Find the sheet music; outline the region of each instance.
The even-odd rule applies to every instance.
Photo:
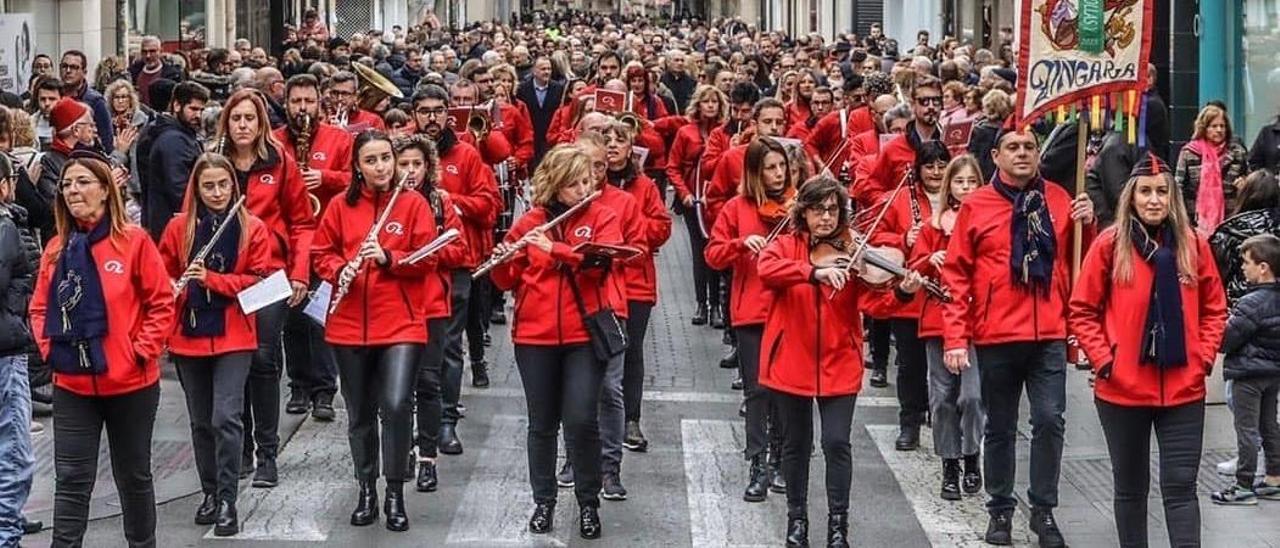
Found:
[[[325,326],[332,290],[332,286],[326,281],[322,281],[310,295],[308,301],[303,310],[304,314],[309,317],[321,326]]]
[[[242,291],[237,295],[241,308],[246,315],[252,314],[268,306],[289,298],[292,294],[292,288],[288,279],[282,268],[266,278]]]

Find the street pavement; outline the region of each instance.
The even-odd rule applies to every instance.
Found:
[[[524,448],[524,403],[506,326],[494,326],[488,356],[493,384],[489,389],[470,389],[468,372],[463,393],[468,412],[458,429],[466,450],[461,456],[440,456],[440,490],[424,495],[406,486],[411,529],[404,533],[391,533],[380,524],[356,528],[347,521],[356,493],[341,408],[336,422],[326,424],[282,414],[282,436],[287,440],[280,457],[280,486],[256,490],[243,481],[238,507],[243,531],[233,538],[214,538],[211,529],[191,522],[199,497],[181,388],[169,370],[164,379],[152,453],[157,489],[160,547],[200,545],[258,547],[307,544],[341,546],[781,546],[785,527],[785,496],[771,494],[766,502],[753,505],[740,500],[747,474],[742,424],[736,413],[741,394],[728,389],[734,372],[716,367],[723,348],[719,331],[689,325],[694,306],[686,233],[679,219],[659,257],[661,303],[654,312],[646,343],[646,398],[642,423],[651,446],[647,453],[624,453],[622,479],[630,494],[625,502],[602,501],[603,539],[588,542],[577,537],[577,507],[569,490],[561,490],[554,531],[547,535],[529,535],[525,526],[532,507]],[[887,389],[866,388],[859,398],[852,431],[853,471],[850,523],[854,546],[981,546],[986,519],[981,495],[947,503],[937,497],[941,469],[926,429],[919,452],[894,452],[897,407],[892,383]],[[1066,440],[1062,471],[1059,520],[1071,546],[1114,546],[1110,466],[1085,372],[1069,371]],[[1258,507],[1224,508],[1209,503],[1207,494],[1230,480],[1213,472],[1213,464],[1234,454],[1234,436],[1226,407],[1217,404],[1208,408],[1200,484],[1205,546],[1280,546],[1280,519],[1273,502],[1262,501]],[[86,546],[124,546],[105,438]],[[35,440],[38,461],[35,485],[27,510],[30,517],[52,524],[52,424],[41,418],[50,429]],[[824,467],[820,449],[811,462],[810,489],[811,541],[820,545],[825,537]],[[1014,522],[1017,546],[1033,545],[1026,521],[1025,497],[1029,424],[1021,422],[1018,496],[1024,501]],[[1153,545],[1166,545],[1157,476],[1153,473],[1149,523]],[[48,531],[27,537],[24,545],[48,545]]]

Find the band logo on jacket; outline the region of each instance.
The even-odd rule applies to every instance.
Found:
[[[445,164],[444,168],[446,172],[452,175],[459,175],[459,169],[456,164],[449,163],[451,164]]]
[[[275,185],[275,180],[273,175],[269,173],[264,173],[258,176],[258,180],[261,184],[268,185]]]
[[[587,225],[583,225],[574,230],[574,235],[579,238],[583,240],[590,240],[592,237],[592,227]]]
[[[396,222],[391,222],[386,225],[385,230],[388,234],[391,234],[399,236],[404,236],[404,227],[402,223]]]
[[[120,275],[124,274],[124,266],[122,262],[117,260],[109,260],[103,264],[103,270],[115,274]]]
[[[327,159],[327,155],[322,151],[316,151],[312,153],[312,160],[316,162],[325,162]]]

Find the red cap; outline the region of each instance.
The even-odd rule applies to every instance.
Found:
[[[50,122],[53,127],[55,132],[61,132],[68,128],[89,113],[89,107],[73,98],[65,97],[60,99],[55,103],[50,112]]]

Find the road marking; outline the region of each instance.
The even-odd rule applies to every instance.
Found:
[[[741,392],[709,392],[646,390],[644,394],[644,401],[682,403],[720,403],[739,404],[742,400]],[[465,397],[524,398],[523,389],[518,388],[498,387],[479,389],[463,386],[461,393]],[[858,407],[897,407],[898,403],[896,397],[874,396],[859,396],[857,403]]]
[[[988,516],[985,507],[985,494],[964,497],[962,501],[951,502],[942,500],[939,496],[941,477],[941,460],[934,455],[931,436],[922,436],[919,449],[915,451],[896,451],[893,446],[898,433],[897,425],[866,425],[866,429],[914,510],[915,515],[931,544],[938,547],[976,548],[989,546],[983,540]],[[1015,545],[1028,545],[1031,541],[1027,531],[1018,525],[1027,523],[1027,519],[1021,509],[1016,509],[1013,521],[1014,525],[1013,538]]]
[[[344,409],[336,408],[336,420],[329,425],[310,420],[304,421],[278,458],[280,484],[272,489],[248,489],[249,482],[245,481],[237,505],[240,511],[241,533],[230,537],[214,537],[211,527],[204,540],[326,541],[336,520],[333,505],[354,502],[355,484],[346,431],[347,416]]]
[[[528,531],[527,522],[533,508],[528,473],[526,450],[527,419],[521,416],[509,415],[495,415],[488,436],[476,459],[476,463],[451,523],[446,544],[457,544],[543,546],[566,546],[571,532],[576,535],[577,517],[577,505],[570,490],[563,490],[555,514],[555,526],[550,534],[536,535]]]
[[[743,440],[739,421],[685,419],[681,421],[682,440],[690,524],[691,547],[772,547],[782,544],[785,525],[785,495],[770,494],[766,503],[744,503],[740,494],[747,476],[748,466],[742,457]]]

